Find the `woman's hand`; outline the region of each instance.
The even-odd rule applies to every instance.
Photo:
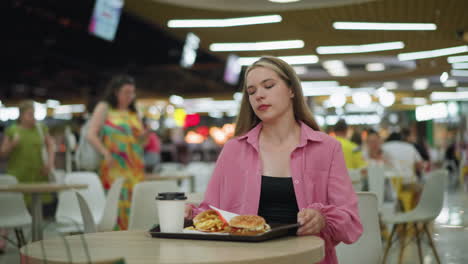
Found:
[[[187,219],[192,219],[192,210],[193,210],[191,206],[187,204],[185,206],[185,213],[184,218]]]
[[[297,235],[311,235],[318,234],[325,226],[325,217],[318,211],[314,209],[302,209],[298,214],[298,223],[301,225],[297,232]]]
[[[43,166],[42,169],[42,174],[46,176],[49,175],[52,169],[52,165],[48,164],[47,164]]]

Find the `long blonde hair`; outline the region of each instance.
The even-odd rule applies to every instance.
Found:
[[[319,131],[320,129],[315,120],[312,113],[306,103],[304,98],[300,81],[292,67],[284,61],[276,57],[270,56],[263,56],[246,69],[244,76],[244,80],[242,89],[243,96],[241,102],[240,110],[236,121],[235,136],[241,136],[256,126],[261,121],[255,114],[249,102],[249,95],[247,94],[246,79],[250,71],[256,68],[261,67],[267,68],[277,73],[279,77],[283,80],[292,91],[294,95],[293,99],[293,111],[296,121],[301,121],[303,122],[313,129]]]

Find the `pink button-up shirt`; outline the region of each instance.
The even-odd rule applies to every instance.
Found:
[[[320,211],[326,220],[326,225],[318,235],[325,241],[325,257],[321,264],[333,264],[338,263],[334,248],[339,242],[352,243],[359,239],[363,230],[358,213],[357,197],[348,174],[340,144],[337,140],[321,132],[315,131],[301,121],[301,130],[300,143],[291,154],[290,170],[297,202],[299,209],[310,208]],[[207,209],[209,204],[224,210],[240,214],[258,214],[261,186],[262,165],[259,153],[259,134],[262,128],[261,123],[244,135],[230,140],[226,143],[218,158],[215,169],[206,191],[204,200],[198,208],[194,208],[193,216]]]

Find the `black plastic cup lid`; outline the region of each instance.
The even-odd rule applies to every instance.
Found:
[[[158,195],[156,198],[156,200],[186,200],[187,198],[184,192],[166,192],[162,193],[158,193]]]

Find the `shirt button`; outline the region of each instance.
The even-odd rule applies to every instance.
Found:
[[[299,180],[295,180],[294,182],[295,184],[299,184]]]

